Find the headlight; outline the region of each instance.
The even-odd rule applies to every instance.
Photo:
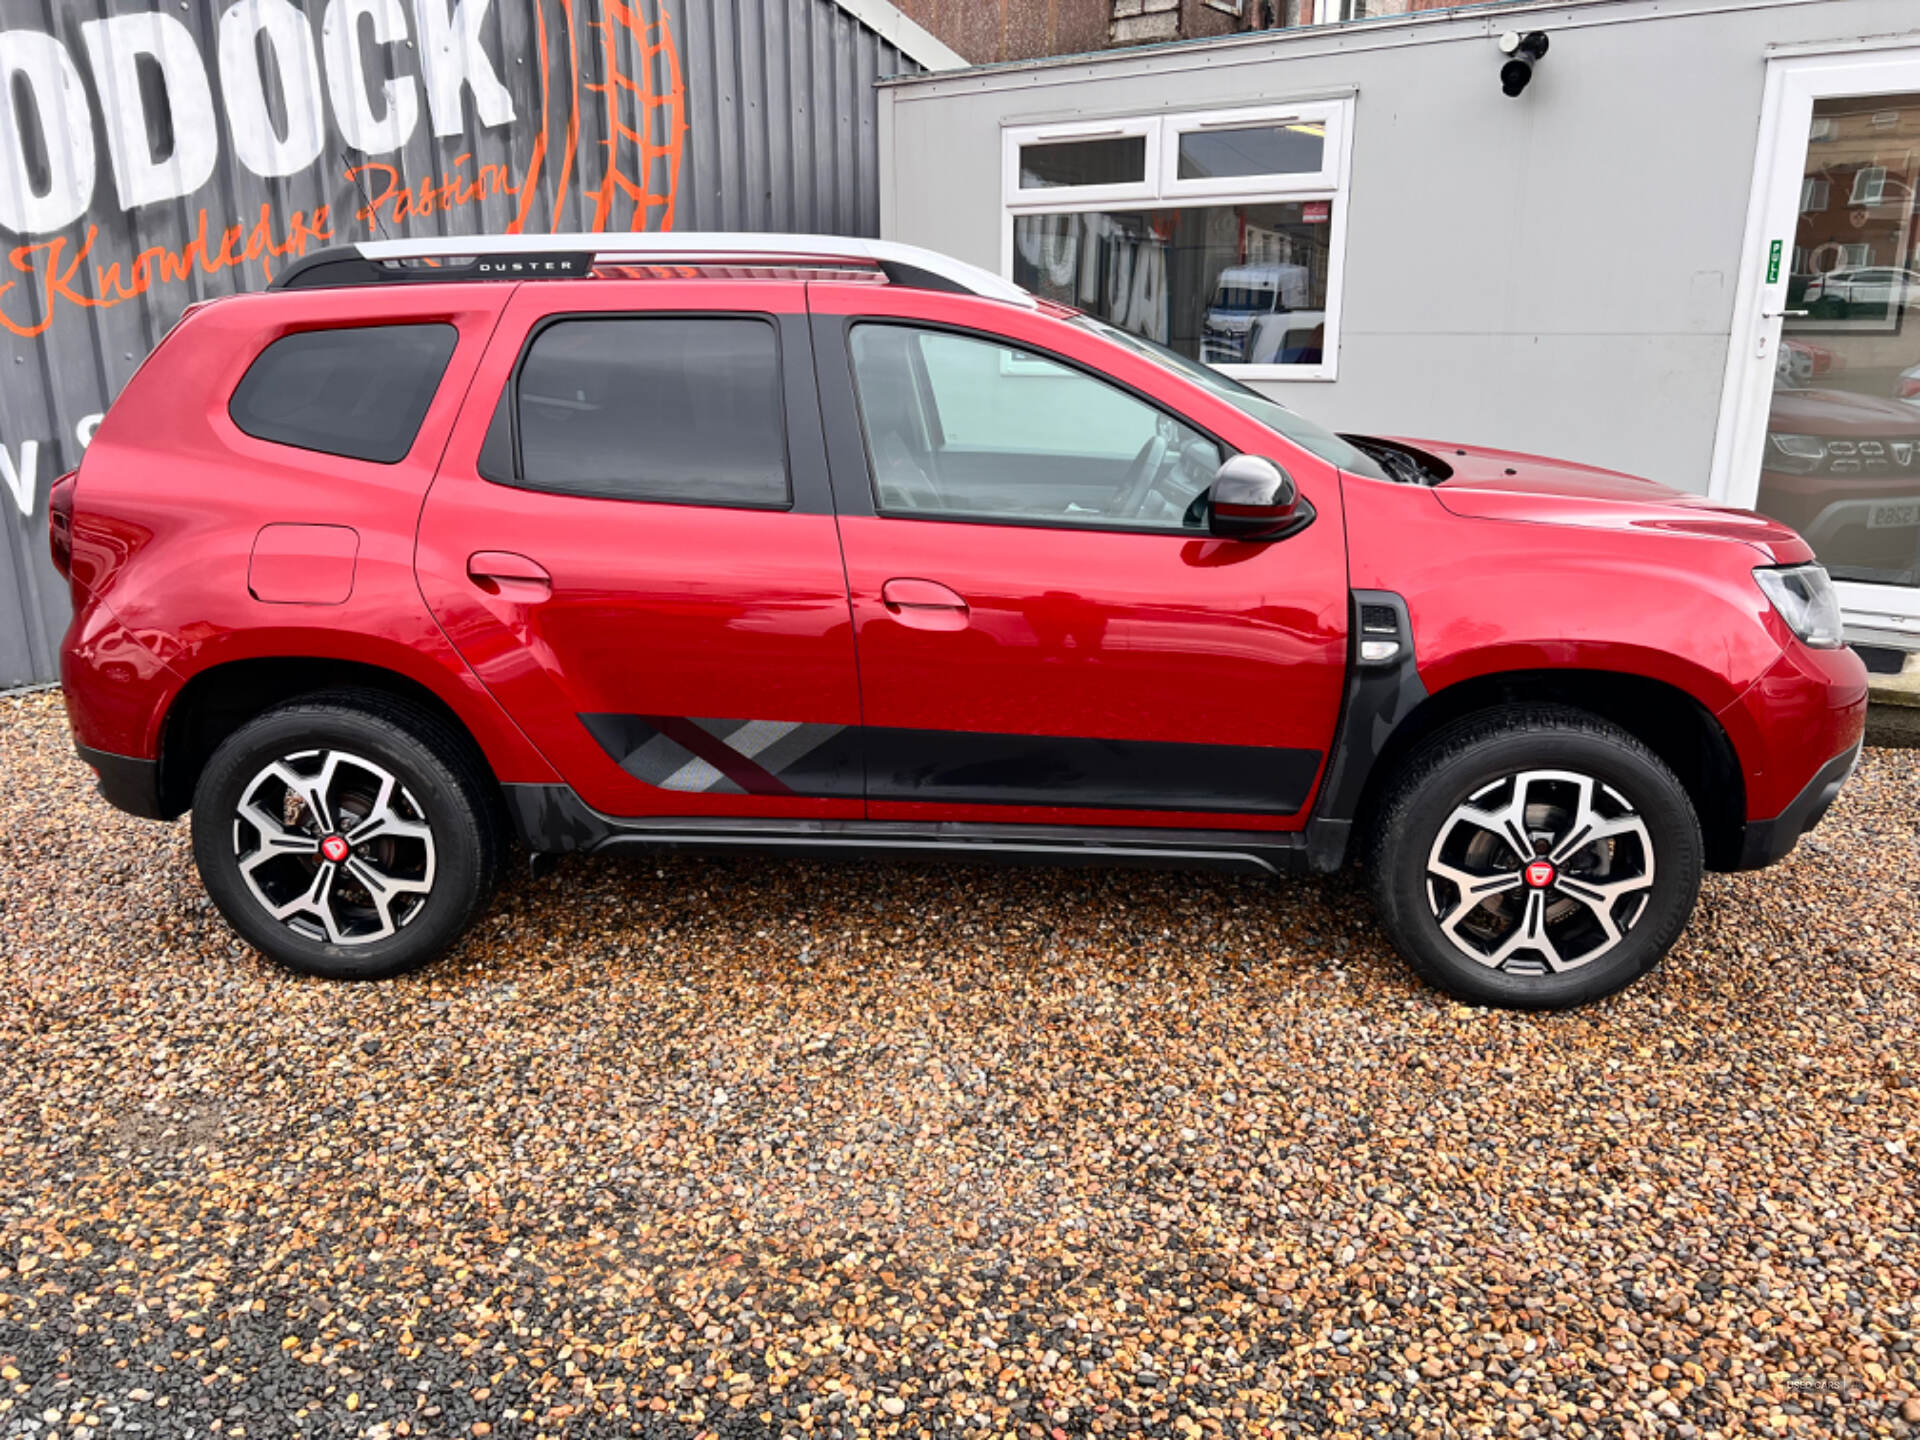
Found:
[[[1837,648],[1844,643],[1840,606],[1827,571],[1818,563],[1786,567],[1757,569],[1753,572],[1758,585],[1787,624],[1804,643],[1815,648]]]
[[[1827,457],[1827,446],[1820,437],[1786,433],[1770,432],[1767,437],[1769,453],[1762,466],[1782,473],[1809,474],[1816,472]]]

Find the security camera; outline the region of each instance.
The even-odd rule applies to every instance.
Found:
[[[1501,52],[1510,57],[1502,66],[1500,76],[1503,92],[1510,97],[1518,97],[1531,81],[1534,66],[1549,49],[1549,38],[1544,32],[1529,32],[1523,35],[1519,32],[1509,31],[1500,36],[1498,43]]]

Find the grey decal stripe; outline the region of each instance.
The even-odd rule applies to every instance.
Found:
[[[745,793],[740,787],[704,759],[695,756],[664,780],[657,782],[660,788],[679,792],[702,793]]]
[[[711,719],[693,718],[692,723],[715,738],[725,741],[737,749],[738,745],[731,737],[747,727],[759,722],[741,719]]]
[[[1287,815],[1298,811],[1310,793],[1322,756],[1316,749],[852,726],[803,722],[596,715],[580,718],[627,772],[657,788],[686,793],[742,793],[948,803]],[[701,756],[661,732],[665,728],[703,750]]]
[[[750,758],[757,757],[793,732],[806,728],[833,728],[829,727],[804,727],[802,722],[756,720],[746,722],[727,739],[727,743],[739,753]],[[770,770],[776,767],[766,765]]]
[[[821,724],[802,724],[794,727],[792,733],[774,743],[756,757],[764,767],[777,775],[785,774],[791,767],[846,731],[849,727]]]
[[[656,736],[621,761],[623,769],[648,784],[665,788],[671,777],[682,769],[692,757],[688,751],[677,742],[663,736]]]

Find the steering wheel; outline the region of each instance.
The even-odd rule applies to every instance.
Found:
[[[1108,514],[1120,517],[1133,517],[1138,514],[1158,476],[1169,447],[1166,439],[1157,432],[1140,448],[1116,492],[1122,499],[1108,507]]]

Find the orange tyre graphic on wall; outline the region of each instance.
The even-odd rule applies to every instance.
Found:
[[[519,195],[520,205],[508,231],[518,234],[539,223],[533,218],[543,198],[550,197],[548,229],[608,232],[672,229],[686,133],[685,85],[670,19],[662,8],[652,20],[638,0],[539,0],[534,37],[541,83],[540,126]]]

